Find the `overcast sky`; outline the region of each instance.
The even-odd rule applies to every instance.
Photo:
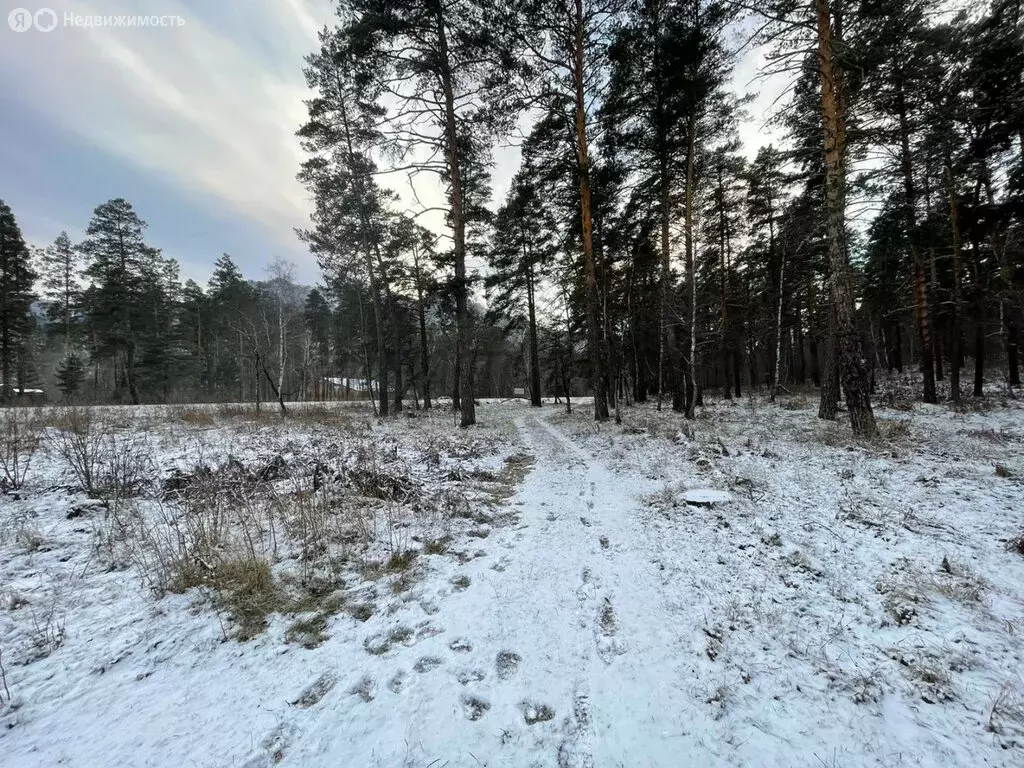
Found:
[[[30,244],[46,245],[65,228],[75,241],[82,238],[93,209],[108,198],[125,197],[149,224],[148,241],[182,264],[182,275],[205,284],[214,260],[228,251],[249,278],[259,278],[276,255],[296,262],[298,279],[311,284],[319,278],[316,265],[294,234],[294,227],[306,225],[310,204],[295,176],[302,158],[294,133],[304,118],[302,58],[316,46],[316,30],[333,19],[330,0],[0,0],[0,197],[12,207]],[[762,114],[780,88],[752,82],[761,60],[756,52],[746,55],[737,71],[736,90],[763,91],[742,134],[750,152],[767,141]],[[87,28],[62,25],[64,16],[161,15],[181,17],[183,26]],[[34,13],[47,7],[61,20],[53,31],[12,31],[6,20],[19,7]],[[500,196],[519,160],[514,148],[496,152],[495,189]]]

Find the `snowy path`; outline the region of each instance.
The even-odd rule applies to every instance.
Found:
[[[521,493],[522,500],[555,506],[541,521],[533,540],[520,550],[521,558],[542,558],[561,564],[548,582],[550,598],[567,626],[575,620],[579,651],[574,672],[577,717],[563,753],[574,756],[566,765],[614,765],[663,764],[687,742],[681,720],[684,710],[684,689],[674,670],[678,641],[656,554],[636,514],[637,494],[650,488],[639,488],[592,459],[543,418],[533,414],[525,419],[524,431],[537,456],[538,466]],[[576,616],[572,616],[568,603],[574,600]]]
[[[534,466],[510,503],[520,512],[514,529],[496,529],[489,540],[503,550],[473,560],[459,571],[472,580],[468,589],[438,596],[439,610],[434,619],[445,632],[387,658],[378,677],[405,681],[398,701],[384,691],[366,706],[389,724],[357,711],[351,725],[364,733],[339,728],[338,711],[329,705],[302,730],[318,735],[292,755],[297,765],[318,764],[328,756],[364,754],[368,765],[393,765],[398,758],[410,765],[458,765],[583,767],[678,765],[679,750],[691,751],[686,733],[687,683],[676,672],[679,644],[655,552],[635,514],[639,489],[593,460],[547,421],[551,413],[522,415],[516,422],[525,446],[534,455]],[[357,741],[363,736],[376,742],[376,751],[364,753]],[[428,674],[407,674],[408,669],[438,666]],[[395,752],[392,738],[397,738],[403,749]]]

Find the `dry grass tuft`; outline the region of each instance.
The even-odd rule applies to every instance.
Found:
[[[327,616],[321,613],[309,618],[295,620],[285,633],[285,640],[289,643],[298,643],[307,649],[313,649],[322,644],[328,637],[326,633]]]
[[[212,575],[210,583],[219,590],[218,604],[229,611],[235,626],[235,637],[240,640],[247,640],[263,632],[266,628],[268,615],[280,608],[282,602],[268,562],[262,559],[242,557],[222,562]]]
[[[207,428],[215,426],[217,421],[213,412],[209,408],[191,407],[182,407],[172,412],[172,416],[182,423],[194,428]]]

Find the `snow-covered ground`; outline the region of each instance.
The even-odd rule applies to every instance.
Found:
[[[0,497],[0,652],[7,685],[0,684],[0,754],[9,766],[245,766],[527,766],[1018,766],[1024,764],[1024,558],[1012,541],[1024,532],[1024,411],[1013,403],[961,414],[945,406],[878,412],[884,437],[868,444],[851,440],[847,425],[819,423],[814,403],[796,397],[772,405],[758,399],[710,404],[693,423],[648,405],[625,408],[623,424],[594,425],[585,406],[571,416],[555,405],[482,404],[479,427],[459,432],[447,412],[375,423],[365,406],[297,409],[288,417],[174,408],[105,411],[77,433],[92,435],[100,446],[94,502],[64,460],[68,419],[51,413],[22,489]]]

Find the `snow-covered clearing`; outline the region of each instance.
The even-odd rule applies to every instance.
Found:
[[[84,426],[58,411],[48,415],[23,488],[0,498],[0,650],[7,685],[0,684],[0,751],[4,766],[245,766],[559,766],[1015,766],[1024,764],[1024,559],[1013,539],[1024,533],[1024,411],[1012,404],[960,415],[943,406],[879,412],[885,438],[868,444],[852,441],[846,425],[820,423],[813,402],[789,397],[776,406],[757,399],[711,404],[694,423],[647,405],[624,409],[624,424],[595,425],[585,407],[569,416],[558,406],[484,403],[477,413],[483,426],[459,432],[447,412],[375,423],[365,406],[297,409],[285,419],[212,409],[110,409]],[[97,441],[93,501],[60,453],[74,433]]]

